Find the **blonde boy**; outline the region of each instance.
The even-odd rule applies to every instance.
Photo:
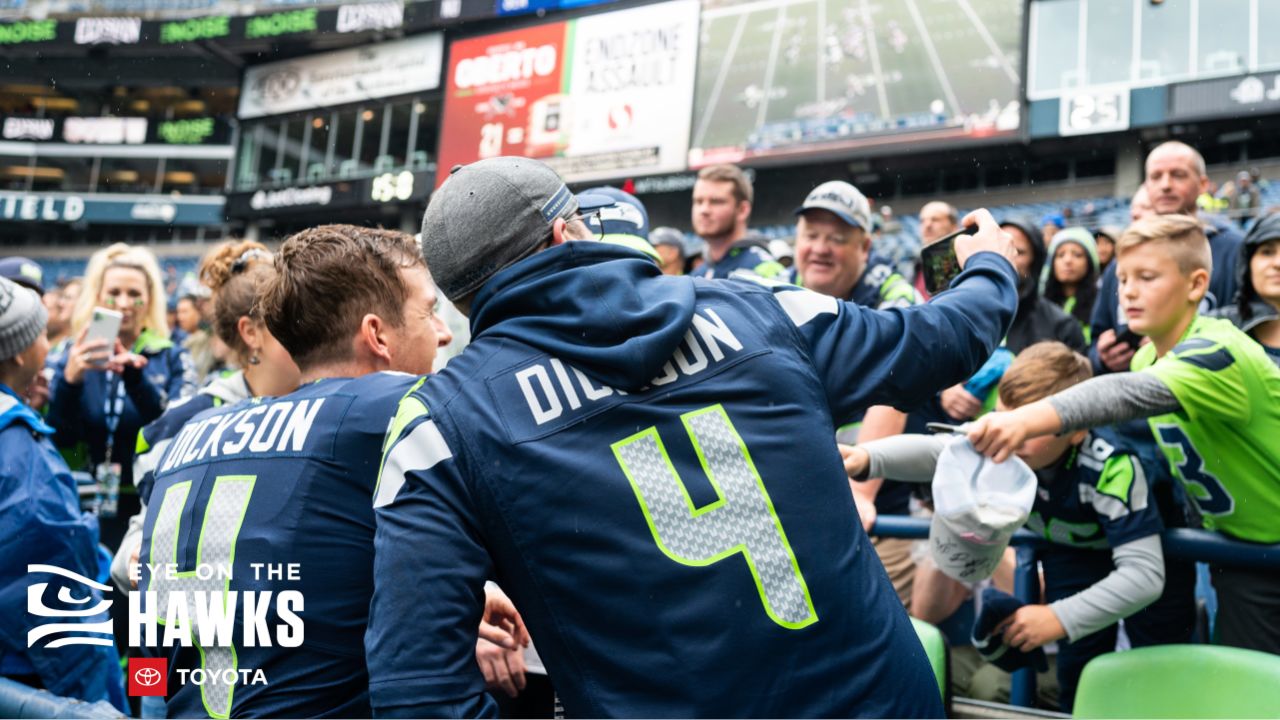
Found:
[[[994,413],[974,423],[969,437],[978,449],[1000,461],[1017,449],[1027,438],[1060,433],[1146,417],[1156,440],[1209,527],[1233,538],[1259,543],[1280,543],[1280,399],[1280,370],[1269,360],[1260,345],[1226,321],[1198,316],[1197,309],[1206,291],[1212,266],[1208,242],[1198,220],[1180,214],[1144,218],[1125,231],[1117,243],[1117,269],[1121,307],[1131,328],[1151,340],[1135,354],[1131,372],[1099,377],[1011,412]],[[1280,624],[1273,620],[1280,611],[1280,575],[1214,566],[1214,582],[1219,598],[1218,630],[1221,643],[1280,653]]]

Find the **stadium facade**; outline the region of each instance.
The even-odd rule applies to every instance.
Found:
[[[584,0],[456,0],[333,4],[266,0],[7,0],[0,5],[0,243],[31,253],[72,253],[113,240],[173,244],[195,255],[201,243],[234,234],[273,240],[315,223],[343,221],[415,230],[431,191],[454,165],[500,154],[524,154],[548,159],[577,189],[604,183],[625,185],[647,202],[654,223],[686,227],[692,174],[703,165],[730,160],[754,168],[757,186],[756,226],[784,228],[803,189],[827,179],[847,179],[902,215],[939,196],[965,205],[1049,205],[1127,197],[1141,180],[1141,158],[1152,144],[1176,136],[1199,147],[1220,181],[1243,167],[1280,168],[1280,51],[1265,41],[1280,25],[1280,6],[1269,1],[1100,0],[806,0],[611,2]]]

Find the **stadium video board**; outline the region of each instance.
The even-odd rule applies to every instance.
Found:
[[[696,57],[699,6],[696,0],[678,0],[456,41],[451,46],[439,152],[439,182],[443,182],[452,166],[501,155],[518,155],[543,159],[571,183],[683,170],[685,166]]]
[[[696,168],[714,163],[810,154],[886,145],[959,143],[967,140],[1016,135],[1020,126],[1022,2],[1018,0],[766,0],[748,3],[704,0],[689,165]]]

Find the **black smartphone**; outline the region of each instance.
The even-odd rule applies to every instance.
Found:
[[[977,227],[969,226],[922,247],[922,269],[925,287],[930,294],[937,294],[948,288],[951,282],[962,271],[955,249],[955,239],[960,235],[977,233]]]
[[[1139,346],[1144,336],[1141,335],[1126,327],[1125,331],[1116,335],[1116,341],[1128,344],[1130,348],[1136,350]]]
[[[962,426],[955,425],[937,422],[927,422],[926,429],[934,433],[967,434],[967,430]]]

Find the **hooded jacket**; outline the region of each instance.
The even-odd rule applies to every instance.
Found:
[[[37,675],[44,687],[57,695],[93,702],[106,699],[123,712],[129,711],[114,646],[76,644],[52,649],[48,636],[28,648],[30,630],[49,623],[86,624],[82,637],[95,637],[86,633],[111,633],[106,611],[97,616],[41,618],[29,613],[28,587],[41,583],[49,584],[38,596],[48,609],[68,611],[97,606],[104,600],[101,590],[58,574],[28,571],[30,565],[52,565],[96,583],[99,575],[98,524],[94,516],[81,512],[75,481],[50,439],[54,430],[9,388],[0,384],[0,618],[0,675]],[[62,600],[62,592],[70,592],[72,598],[87,598],[91,605],[69,605]]]
[[[1057,305],[1081,324],[1087,344],[1090,340],[1090,323],[1093,305],[1096,301],[1100,264],[1096,242],[1092,233],[1085,228],[1077,226],[1064,229],[1056,233],[1047,251],[1045,263],[1040,276],[1040,293],[1042,298]],[[1061,284],[1054,275],[1054,260],[1060,247],[1067,243],[1074,243],[1080,246],[1087,258],[1086,275],[1080,280],[1074,296],[1066,297]]]
[[[1047,253],[1041,232],[1031,221],[1022,219],[1010,219],[1001,223],[1002,227],[1012,226],[1022,231],[1030,241],[1034,258],[1026,278],[1019,278],[1018,287],[1019,302],[1018,309],[1006,340],[1005,346],[1016,355],[1031,345],[1043,341],[1060,341],[1076,352],[1086,353],[1087,345],[1080,324],[1055,304],[1044,300],[1040,294],[1040,280],[1046,261]]]
[[[1211,312],[1210,315],[1227,319],[1244,332],[1248,333],[1262,323],[1280,319],[1280,310],[1263,300],[1254,287],[1251,274],[1251,263],[1253,256],[1264,243],[1280,239],[1280,213],[1272,213],[1264,217],[1255,224],[1241,244],[1238,265],[1238,289],[1234,302]],[[1280,349],[1267,347],[1267,353],[1280,366]]]
[[[597,717],[936,716],[942,712],[937,685],[907,617],[860,525],[834,438],[835,428],[873,403],[911,407],[978,368],[1002,338],[1015,309],[1015,276],[1009,261],[988,252],[975,255],[949,291],[918,307],[875,311],[787,284],[667,277],[636,253],[595,243],[569,242],[527,258],[492,277],[473,300],[471,346],[399,403],[376,493],[375,591],[366,641],[372,706],[378,715],[434,716],[475,707],[485,688],[473,655],[484,581],[492,576],[520,608],[568,715]]]

